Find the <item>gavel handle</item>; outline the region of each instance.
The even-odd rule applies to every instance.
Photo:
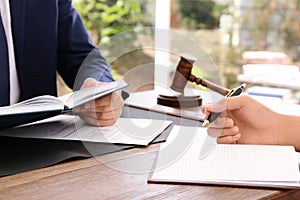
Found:
[[[199,77],[195,77],[197,76],[191,74],[188,79],[189,81],[194,82],[198,85],[201,85],[210,89],[222,95],[226,96],[230,91],[229,89],[222,87],[218,85],[207,80],[205,80]]]

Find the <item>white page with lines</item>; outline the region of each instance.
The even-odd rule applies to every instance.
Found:
[[[166,143],[162,145],[158,154],[157,161],[152,175],[151,180],[163,180],[184,182],[219,181],[229,182],[278,183],[285,183],[298,184],[300,179],[299,170],[296,153],[294,147],[290,146],[253,145],[234,145],[216,144],[208,155],[204,159],[199,159],[200,151],[207,134],[207,128],[184,127],[174,126]],[[182,135],[190,139],[190,143],[182,140]],[[169,152],[177,152],[177,155],[173,154]],[[182,143],[185,143],[185,149]],[[177,151],[181,148],[181,152]]]

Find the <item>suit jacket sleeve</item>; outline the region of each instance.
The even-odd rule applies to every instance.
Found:
[[[72,5],[72,0],[59,0],[59,13],[58,36],[58,71],[68,86],[75,90],[79,90],[82,84],[85,79],[90,77],[103,82],[109,82],[114,80],[111,74],[110,68],[108,64],[101,54],[100,50],[94,46],[88,33],[78,13]]]

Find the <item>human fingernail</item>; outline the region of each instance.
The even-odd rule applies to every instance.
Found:
[[[237,134],[232,137],[236,140],[240,138],[241,136],[241,134]]]

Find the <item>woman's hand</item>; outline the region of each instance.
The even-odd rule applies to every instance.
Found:
[[[245,95],[239,95],[241,96],[229,97],[215,104],[210,104],[205,106],[205,112],[207,116],[211,112],[222,112],[219,118],[212,122],[208,129],[209,135],[217,137],[217,143],[234,143],[257,144],[279,144],[283,141],[282,136],[276,127],[281,123],[280,119],[279,114],[274,112],[265,106],[261,104],[249,96]]]

